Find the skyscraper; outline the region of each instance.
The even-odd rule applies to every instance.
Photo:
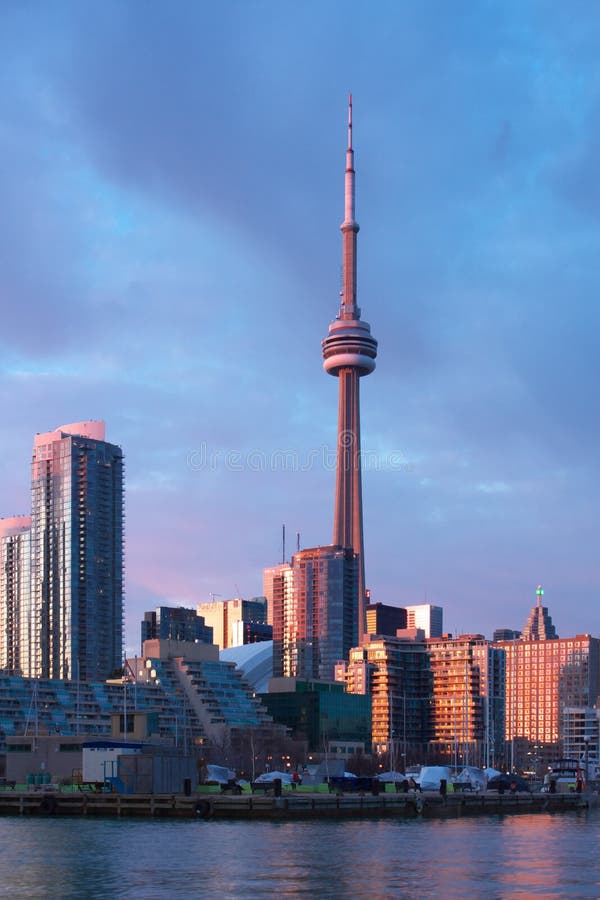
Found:
[[[25,644],[22,648],[23,675],[66,679],[103,680],[122,664],[123,562],[123,455],[119,446],[105,442],[105,423],[96,421],[64,425],[52,432],[36,435],[34,441],[31,490],[32,500],[31,551],[31,612]]]
[[[255,624],[259,626],[266,625],[267,615],[267,602],[266,597],[255,597],[248,599],[238,597],[227,600],[214,600],[198,603],[195,611],[204,618],[206,625],[213,629],[213,640],[222,650],[249,642],[248,636],[252,629],[246,629],[245,626]],[[271,629],[262,629],[265,636],[259,639],[271,639]],[[257,626],[255,634],[260,635],[261,628]]]
[[[267,600],[267,621],[273,628],[275,635],[275,621],[277,617],[281,617],[284,605],[293,594],[292,569],[288,562],[283,563],[263,569],[263,593]]]
[[[301,679],[333,680],[336,662],[347,657],[357,638],[355,607],[356,589],[356,557],[351,549],[331,546],[300,550],[292,558],[291,566],[282,566],[265,570],[264,588],[272,613],[273,635],[273,677],[296,677]]]
[[[547,607],[542,606],[544,590],[539,584],[536,590],[536,605],[531,610],[521,636],[521,640],[542,640],[557,639],[558,637]]]
[[[467,765],[488,766],[501,756],[504,748],[505,685],[506,660],[504,652],[479,634],[467,634],[452,638],[432,637],[426,641],[433,677],[433,695],[431,701],[432,731],[432,746],[442,758]]]
[[[198,614],[196,610],[183,607],[174,607],[160,606],[154,610],[145,612],[141,625],[141,637],[142,655],[144,642],[150,640],[173,640],[187,642],[213,643],[213,629],[206,625],[204,617]]]
[[[348,112],[348,144],[346,154],[345,187],[345,216],[341,228],[343,239],[343,284],[340,309],[336,319],[330,324],[328,335],[322,344],[325,371],[339,379],[339,392],[336,479],[334,514],[333,546],[354,549],[358,566],[358,633],[361,641],[365,630],[365,616],[366,596],[362,510],[359,379],[373,371],[377,352],[377,342],[371,335],[369,325],[360,319],[361,311],[357,304],[357,280],[356,257],[358,225],[355,219],[355,179],[352,131],[352,97],[350,96]]]
[[[407,616],[406,609],[400,607],[388,605],[379,602],[368,604],[366,608],[366,629],[368,634],[373,635],[380,635],[395,636],[398,629],[406,629],[407,625]]]
[[[505,731],[507,741],[524,739],[541,749],[548,758],[561,756],[562,720],[564,709],[571,707],[591,707],[595,705],[600,694],[600,639],[586,634],[568,638],[523,638],[515,641],[499,642],[506,654],[506,698]]]
[[[31,519],[27,515],[10,518],[0,519],[0,668],[12,674],[20,674],[22,669],[22,648],[26,645],[27,627],[30,611],[30,567]]]
[[[407,628],[419,628],[423,630],[426,638],[440,638],[443,633],[443,608],[429,604],[417,604],[419,605],[406,606]]]

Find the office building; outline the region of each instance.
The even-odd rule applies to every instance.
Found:
[[[562,754],[563,728],[563,714],[567,707],[592,707],[596,705],[600,689],[600,639],[585,634],[569,638],[536,639],[501,642],[497,645],[506,653],[506,697],[505,728],[506,738],[511,744],[510,750],[514,755],[514,741],[520,746],[532,747],[549,762]],[[517,764],[523,764],[524,760],[518,759]]]
[[[369,603],[366,608],[366,630],[369,635],[395,635],[398,630],[406,629],[407,625],[407,616],[405,608],[379,603]]]
[[[31,519],[27,515],[9,518],[0,519],[0,669],[11,674],[21,674],[21,659],[22,647],[27,645],[28,621],[30,614],[30,569]]]
[[[259,622],[238,620],[232,624],[232,640],[231,647],[236,647],[251,644],[265,642],[271,642],[273,633],[272,626],[264,622]]]
[[[196,609],[197,614],[203,617],[207,626],[211,627],[213,631],[213,642],[222,649],[273,638],[271,628],[265,627],[267,623],[267,597],[254,597],[249,599],[237,598],[225,600],[213,600],[197,604]]]
[[[492,639],[494,643],[502,641],[506,641],[519,639],[521,636],[521,631],[515,630],[508,628],[499,628],[494,630]]]
[[[264,587],[272,613],[273,635],[273,664],[275,677],[294,677],[305,680],[333,681],[336,661],[347,658],[351,647],[355,645],[357,636],[356,605],[357,561],[353,550],[332,546],[303,549],[294,555],[290,566],[279,566],[265,571]]]
[[[341,746],[351,746],[354,751],[369,752],[371,743],[371,697],[362,695],[351,695],[346,693],[342,684],[329,682],[309,681],[293,678],[275,678],[270,681],[268,693],[260,695],[261,701],[275,721],[290,728],[293,740],[305,741],[309,752],[323,753],[334,752]]]
[[[123,454],[118,446],[106,442],[104,422],[82,422],[63,426],[52,432],[36,435],[33,450],[31,492],[31,608],[24,647],[22,642],[23,673],[29,676],[62,679],[100,680],[108,677],[122,665],[123,567]]]
[[[503,757],[504,747],[505,679],[505,653],[481,635],[464,635],[454,638],[434,638],[426,641],[433,678],[432,719],[432,748],[439,758],[456,765],[492,766]]]
[[[542,587],[538,586],[536,590],[536,604],[531,610],[521,636],[523,640],[549,640],[558,638],[557,634],[547,607],[542,605],[544,592]]]
[[[423,630],[426,638],[441,638],[443,634],[443,610],[441,607],[428,604],[405,606],[407,621],[406,628],[417,628]]]
[[[359,226],[355,218],[355,179],[352,131],[352,98],[350,97],[348,113],[348,138],[346,154],[345,187],[345,214],[341,229],[343,238],[342,285],[340,309],[336,318],[330,325],[328,335],[322,344],[325,371],[339,379],[336,481],[334,513],[333,546],[352,549],[356,558],[357,572],[357,589],[356,612],[359,640],[362,640],[366,625],[365,618],[366,594],[362,504],[360,414],[359,387],[360,379],[374,371],[377,352],[377,341],[372,337],[369,325],[361,319],[361,311],[357,304],[357,237]]]
[[[153,611],[146,612],[141,623],[141,646],[145,641],[155,639],[213,643],[213,630],[205,624],[204,618],[197,614],[195,610],[182,607],[170,607],[162,606]]]

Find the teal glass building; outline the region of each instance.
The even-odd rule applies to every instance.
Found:
[[[371,697],[367,695],[349,694],[341,683],[307,681],[291,678],[273,678],[270,683],[270,691],[259,695],[261,701],[275,722],[289,726],[293,739],[306,740],[309,752],[325,752],[332,744],[361,743],[367,753],[371,750]]]

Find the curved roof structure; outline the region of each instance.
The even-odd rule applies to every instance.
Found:
[[[228,648],[220,652],[220,657],[222,661],[234,662],[237,668],[241,670],[245,679],[256,693],[266,693],[268,689],[268,682],[273,676],[273,641],[262,641],[241,646]]]

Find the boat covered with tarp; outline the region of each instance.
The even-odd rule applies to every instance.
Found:
[[[451,783],[451,772],[450,767],[444,766],[424,766],[415,780],[419,785],[422,790],[440,790],[441,780],[445,780],[447,785]]]
[[[456,789],[465,788],[477,791],[482,791],[486,790],[488,778],[484,770],[478,767],[470,766],[465,766],[453,779]]]

